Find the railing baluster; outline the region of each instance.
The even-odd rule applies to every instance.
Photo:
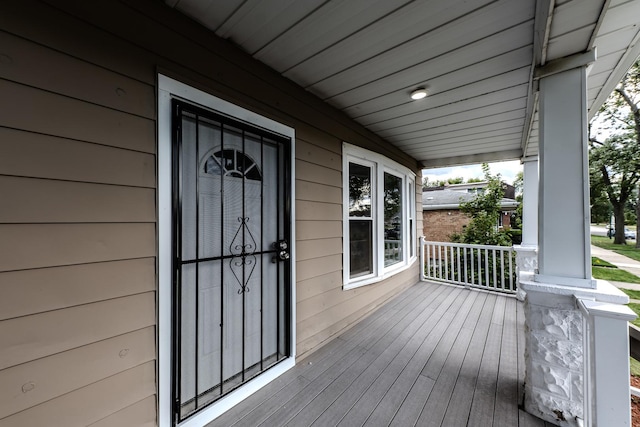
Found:
[[[441,245],[436,246],[438,247],[438,278],[441,279],[442,279],[442,252]]]
[[[496,251],[494,248],[492,251],[492,255],[493,275],[493,287],[496,288],[497,288],[497,276],[496,257]]]
[[[471,269],[471,284],[474,285],[475,283],[475,278],[474,259],[475,255],[474,250],[473,248],[470,249],[471,255],[470,253]]]
[[[485,249],[484,251],[485,265],[485,285],[486,287],[490,287],[489,274],[489,260],[488,253],[489,253],[488,249]]]
[[[454,247],[452,246],[448,249],[450,249],[451,259],[451,270],[452,272],[451,279],[455,284],[457,280],[456,278],[459,274],[459,271],[457,267],[457,263],[455,253],[456,252]]]
[[[482,256],[482,250],[480,249],[478,249],[477,255],[478,275],[479,282],[479,286],[482,286],[482,267],[481,269],[482,263],[481,264]]]
[[[463,281],[461,276],[461,272],[460,253],[461,247],[457,247],[456,249],[457,259],[458,280],[459,282],[463,283]]]
[[[514,269],[513,262],[513,249],[512,247],[510,251],[509,249],[509,283],[510,287],[509,290],[511,291],[515,291],[516,289],[514,285],[513,287],[513,273]]]
[[[463,257],[464,278],[464,283],[469,286],[468,273],[467,254],[467,248],[460,248],[464,250]]]

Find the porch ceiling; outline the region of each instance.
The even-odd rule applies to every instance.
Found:
[[[598,59],[590,71],[588,82],[588,106],[593,115],[640,52],[640,0],[540,0],[536,2],[520,0],[359,0],[343,1],[309,0],[304,2],[292,0],[165,0],[167,4],[206,26],[222,38],[229,39],[256,58],[343,112],[429,167],[536,156],[538,148],[537,101],[534,68],[563,57],[597,48]],[[426,87],[430,96],[420,101],[411,101],[408,94],[418,87]]]

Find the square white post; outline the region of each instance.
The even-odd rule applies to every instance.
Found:
[[[528,247],[537,248],[538,244],[538,189],[539,183],[538,166],[538,158],[523,159],[523,197],[522,239],[521,246]]]
[[[629,301],[627,296],[608,282],[592,280],[591,271],[589,221],[589,186],[587,140],[586,79],[586,65],[596,57],[591,51],[583,55],[563,60],[546,69],[538,70],[540,95],[539,114],[540,120],[538,234],[538,271],[533,278],[521,278],[520,286],[526,293],[525,410],[558,426],[627,426],[630,412],[627,320],[635,316],[624,304]]]
[[[585,341],[589,343],[590,351],[586,367],[588,371],[587,378],[591,379],[587,385],[591,390],[592,398],[588,400],[587,411],[593,426],[615,426],[624,427],[631,426],[629,370],[629,341],[628,322],[637,316],[628,306],[578,299],[578,304],[585,318]]]
[[[535,281],[578,287],[595,288],[595,283],[591,278],[589,211],[589,184],[587,138],[587,98],[586,67],[580,67],[554,74],[540,80],[540,151],[539,155],[540,163],[539,220],[541,225],[539,232],[538,274]]]

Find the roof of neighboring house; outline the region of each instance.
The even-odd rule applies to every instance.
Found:
[[[440,190],[430,191],[423,192],[422,202],[423,210],[457,209],[459,209],[460,202],[467,202],[473,200],[476,196],[476,194],[444,189]],[[501,208],[504,210],[513,210],[518,206],[518,202],[515,199],[503,198],[501,202]]]

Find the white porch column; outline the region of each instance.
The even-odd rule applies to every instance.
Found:
[[[621,314],[632,316],[627,307],[620,306],[628,301],[627,296],[607,282],[592,280],[590,254],[588,160],[587,156],[586,65],[595,59],[594,54],[590,52],[557,61],[553,66],[537,70],[540,91],[539,102],[540,135],[539,144],[538,271],[531,280],[522,280],[520,285],[526,292],[525,410],[558,426],[626,426],[618,423],[621,418],[606,418],[597,396],[629,394],[629,381],[622,379],[629,365],[614,366],[616,382],[605,383],[597,372],[598,366],[592,364],[606,345],[608,351],[624,354],[628,359],[628,342],[617,327],[610,339],[602,340],[611,322],[584,316],[577,304],[578,300],[608,303],[598,307],[599,318],[607,317],[605,312],[614,308],[619,320]],[[629,399],[623,399],[606,411],[629,412]]]
[[[537,248],[538,244],[538,188],[539,184],[538,163],[538,158],[533,158],[523,160],[523,220],[522,241],[521,245],[525,247],[533,247]]]
[[[538,267],[537,253],[538,249],[538,187],[539,183],[538,172],[538,157],[523,160],[523,198],[522,203],[523,207],[522,216],[522,241],[520,245],[514,246],[517,256],[516,261],[518,280],[531,280]],[[524,292],[520,286],[517,295],[520,300],[524,299]]]
[[[595,288],[595,283],[591,278],[589,219],[589,176],[588,171],[586,89],[586,67],[579,67],[540,79],[540,103],[539,107],[540,127],[539,154],[540,161],[539,222],[539,239],[538,274],[536,281],[590,288]]]

